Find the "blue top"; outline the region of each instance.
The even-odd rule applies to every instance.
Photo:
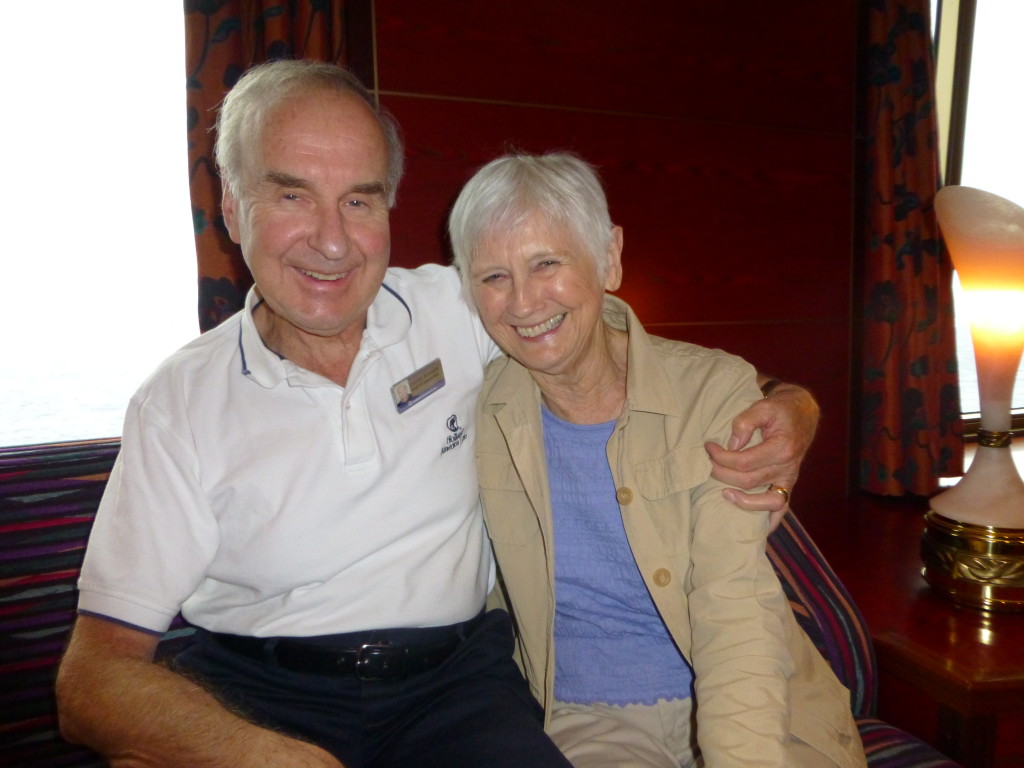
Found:
[[[559,701],[586,704],[601,702],[614,705],[653,704],[659,699],[681,699],[692,697],[693,671],[673,642],[653,602],[634,559],[625,531],[616,497],[613,477],[606,455],[606,445],[616,422],[582,426],[561,420],[544,408],[542,414],[553,518],[555,561],[555,696]]]

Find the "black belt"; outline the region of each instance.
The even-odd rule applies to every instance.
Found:
[[[397,680],[421,673],[438,666],[454,652],[467,632],[478,622],[478,618],[453,627],[453,632],[446,640],[424,644],[394,644],[387,640],[366,642],[350,647],[324,646],[293,639],[277,638],[259,638],[209,632],[209,636],[225,648],[258,661],[273,663],[284,669],[302,673],[339,676],[354,676],[361,680]]]

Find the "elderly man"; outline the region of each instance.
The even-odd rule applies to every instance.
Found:
[[[507,613],[482,609],[495,575],[478,502],[473,453],[475,403],[486,364],[499,353],[465,303],[455,270],[431,264],[415,270],[389,269],[389,216],[401,174],[402,150],[396,127],[352,76],[335,66],[306,62],[276,62],[249,71],[229,94],[219,114],[217,156],[224,184],[224,218],[256,281],[243,311],[171,356],[137,392],[126,414],[122,448],[100,508],[82,571],[78,619],[56,685],[64,735],[104,753],[114,766],[567,766],[542,730],[540,712],[511,656],[512,634]],[[759,425],[769,438],[755,453],[718,451],[719,469],[747,488],[769,479],[789,487],[811,436],[816,415],[809,395],[792,386],[737,421],[735,448]],[[179,611],[198,628],[196,641],[170,669],[153,662],[158,639]],[[784,509],[781,493],[740,498],[745,506]]]

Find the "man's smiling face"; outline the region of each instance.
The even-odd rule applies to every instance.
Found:
[[[384,135],[368,106],[355,94],[318,92],[303,94],[284,102],[269,115],[241,180],[239,201],[225,190],[224,215],[232,239],[242,246],[243,255],[270,314],[269,334],[286,347],[295,340],[307,344],[309,336],[346,338],[358,342],[369,308],[384,278],[390,254],[389,211],[387,203],[387,151]]]

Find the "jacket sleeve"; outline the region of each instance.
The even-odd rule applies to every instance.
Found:
[[[768,514],[741,510],[722,498],[723,484],[710,478],[691,490],[692,518],[688,596],[692,640],[691,661],[694,669],[699,741],[707,766],[785,766],[785,747],[789,734],[788,681],[795,667],[787,649],[784,615],[791,609],[765,553],[768,524]],[[707,439],[720,440],[729,436],[732,418],[747,407],[757,392],[747,377],[721,376],[714,386],[704,386],[701,401]]]

